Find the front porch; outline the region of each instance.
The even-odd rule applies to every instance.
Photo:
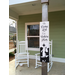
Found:
[[[29,56],[31,56],[33,57],[30,57],[29,66],[30,64],[29,69],[26,64],[22,67],[18,66],[18,67],[15,71],[15,60],[11,61],[9,64],[9,74],[12,75],[41,75],[41,67],[40,67],[37,69],[35,69],[35,54],[40,52],[39,48],[40,36],[40,30],[39,25],[40,27],[40,23],[42,20],[42,8],[41,3],[40,1],[42,0],[37,0],[37,1],[25,3],[22,3],[13,5],[9,5],[9,16],[10,18],[15,20],[17,21],[16,24],[17,31],[16,31],[17,33],[17,52],[21,52],[18,49],[19,48],[18,45],[18,41],[28,41],[28,46],[27,46],[28,48]],[[50,75],[65,75],[65,5],[64,6],[65,2],[64,0],[59,1],[61,0],[55,1],[57,0],[51,0],[49,3],[48,19],[49,23],[49,41],[52,40],[53,40],[52,56],[52,61],[54,62],[52,67],[49,73],[47,74]],[[37,28],[34,28],[30,31],[30,27],[32,26],[32,28],[35,24]],[[33,29],[35,29],[35,35],[30,33]],[[36,32],[36,31],[38,31],[37,35]],[[64,63],[60,63],[63,62],[64,62]]]
[[[9,7],[9,16],[10,18],[16,20],[17,22],[16,21],[17,36],[16,34],[17,38],[16,37],[17,41],[17,48],[18,46],[18,41],[27,41],[28,38],[28,49],[29,55],[33,55],[34,56],[37,52],[38,54],[40,50],[39,49],[39,44],[40,40],[39,42],[40,37],[39,30],[41,29],[38,29],[38,36],[37,34],[35,35],[33,34],[32,36],[31,33],[29,36],[27,33],[29,29],[28,27],[35,25],[39,24],[38,25],[39,27],[41,20],[42,22],[42,8],[40,0],[35,1],[31,2],[17,4],[13,5],[10,4]],[[53,40],[52,56],[52,57],[57,58],[59,58],[56,60],[53,61],[59,61],[57,60],[60,59],[60,62],[63,58],[65,61],[65,4],[64,6],[65,2],[64,0],[59,1],[61,0],[56,1],[56,0],[53,1],[54,0],[49,1],[48,21],[50,22],[49,25],[49,40]],[[33,41],[33,46],[32,44]],[[34,3],[34,7],[33,5]],[[30,31],[28,32],[30,33]],[[18,53],[18,50],[17,51]]]
[[[28,69],[27,65],[23,65],[22,67],[18,66],[16,70],[15,68],[15,60],[13,60],[10,62],[9,63],[9,75],[41,75],[41,67],[40,67],[36,69],[35,68],[35,59],[31,59],[29,60],[30,62],[29,61],[30,67]],[[65,63],[55,62],[53,62],[53,65],[50,71],[49,73],[48,71],[48,75],[65,75]]]

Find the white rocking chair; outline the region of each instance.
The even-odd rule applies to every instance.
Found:
[[[49,58],[49,63],[47,63],[47,71],[48,73],[51,69],[53,64],[52,59],[52,41],[53,40],[49,41],[49,50],[50,48],[49,55],[50,53]],[[35,68],[39,68],[37,67],[42,66],[42,63],[40,61],[40,55],[39,57],[40,53],[36,53],[35,56],[36,54],[36,59]]]
[[[18,50],[16,51],[18,51],[15,55],[15,69],[18,65],[22,66],[23,64],[27,64],[28,68],[29,66],[29,58],[28,47],[28,43],[25,41],[18,41],[18,48],[17,46]]]

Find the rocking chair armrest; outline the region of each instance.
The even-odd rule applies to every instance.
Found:
[[[18,53],[13,54],[15,55],[15,59],[18,57]]]
[[[41,53],[37,53],[34,55],[39,55]]]
[[[13,54],[16,56],[18,53]]]
[[[52,56],[52,54],[48,55],[51,56]]]

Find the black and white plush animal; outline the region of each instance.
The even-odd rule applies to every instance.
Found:
[[[41,61],[46,61],[44,62],[49,61],[48,58],[49,60],[49,48],[46,47],[44,43],[42,48],[41,46],[40,49],[40,55]]]

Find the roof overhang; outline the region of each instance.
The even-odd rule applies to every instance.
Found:
[[[42,7],[41,0],[33,0],[35,1],[25,2],[24,2],[16,4],[10,4],[9,7],[9,16],[12,17],[17,18],[18,20],[18,16],[21,15],[26,15],[33,14],[42,13]],[[49,12],[58,11],[65,10],[65,0],[49,0]],[[11,0],[8,2],[10,3]],[[16,1],[17,1],[18,0],[16,0]],[[20,0],[20,1],[21,1],[22,0]]]

